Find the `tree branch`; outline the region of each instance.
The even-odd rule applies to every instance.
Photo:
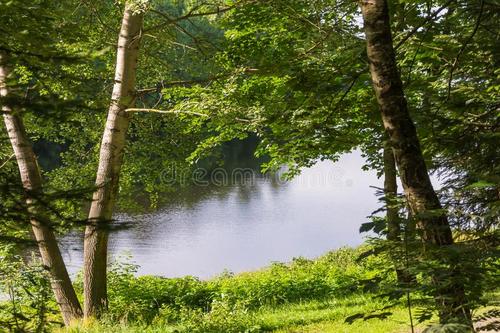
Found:
[[[6,158],[8,159],[1,164],[3,165],[0,165],[0,169],[4,167],[11,159],[15,157],[15,154],[13,154],[8,158]]]
[[[242,3],[247,3],[245,2],[251,3],[256,1],[241,1],[231,6],[223,7],[216,6],[216,9],[211,11],[201,12],[195,12],[201,5],[196,6],[189,11],[189,12],[184,15],[174,18],[167,16],[169,15],[157,10],[150,10],[154,13],[159,15],[164,18],[167,22],[162,23],[145,29],[146,32],[149,31],[164,27],[165,25],[174,24],[178,22],[189,18],[207,16],[220,14],[228,11],[233,9],[237,7]]]
[[[208,115],[202,113],[189,111],[177,110],[162,110],[158,109],[140,108],[129,108],[124,111],[126,112],[147,112],[151,113],[172,114],[186,114],[199,116],[204,117],[208,117]]]
[[[439,8],[431,14],[425,19],[423,23],[415,27],[401,40],[397,44],[394,49],[396,50],[400,47],[412,36],[416,33],[418,32],[418,30],[431,21],[442,11],[448,7],[451,3],[455,1],[456,0],[448,0],[443,6]]]
[[[156,87],[140,89],[136,91],[136,95],[142,95],[148,93],[155,92],[159,92],[159,89],[174,86],[188,86],[194,84],[205,83],[209,83],[221,79],[229,77],[235,73],[225,73],[227,74],[222,74],[210,76],[206,78],[196,78],[188,80],[177,80],[165,82],[162,81],[158,82]],[[254,74],[260,71],[255,68],[244,68],[243,72],[247,74]]]

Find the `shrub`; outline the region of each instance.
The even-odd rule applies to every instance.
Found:
[[[10,253],[10,251],[5,251],[0,258],[0,327],[12,332],[48,332],[54,326],[60,326],[63,324],[51,290],[49,276],[48,272],[37,257],[33,253],[29,259],[23,259],[21,256]]]
[[[172,315],[176,312],[188,313],[195,318],[200,317],[214,321],[217,317],[209,317],[220,311],[222,305],[236,309],[256,309],[260,307],[299,302],[312,299],[326,299],[336,296],[345,296],[358,290],[358,281],[365,273],[366,267],[356,261],[359,250],[344,248],[327,254],[315,260],[296,258],[290,264],[276,263],[259,271],[237,274],[226,273],[212,280],[202,281],[194,277],[174,278],[165,278],[153,276],[134,277],[137,266],[124,263],[114,264],[109,273],[109,317],[114,320],[142,321],[149,324],[155,317],[165,316],[165,321],[180,320]]]
[[[261,331],[260,326],[256,325],[254,315],[249,311],[245,305],[240,303],[230,304],[224,301],[214,300],[210,306],[211,310],[206,312],[199,309],[183,308],[178,311],[174,311],[168,307],[161,309],[159,315],[153,324],[156,325],[165,325],[173,322],[177,323],[175,331],[180,333],[184,332],[189,333],[218,333],[222,332],[231,333],[239,333],[243,332],[248,333]]]

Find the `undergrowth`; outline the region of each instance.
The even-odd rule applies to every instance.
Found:
[[[396,300],[381,296],[384,290],[394,284],[395,276],[391,275],[390,263],[381,256],[371,256],[359,261],[360,255],[367,250],[362,247],[357,249],[345,248],[330,252],[316,259],[295,258],[289,263],[276,263],[257,271],[234,274],[226,272],[210,280],[202,280],[189,276],[181,278],[167,278],[156,276],[136,276],[137,266],[121,261],[111,265],[108,277],[109,310],[101,320],[77,323],[69,330],[62,328],[62,321],[59,315],[43,270],[37,269],[35,260],[30,267],[9,257],[9,266],[5,260],[4,275],[0,285],[9,291],[9,299],[0,300],[0,323],[6,331],[19,332],[42,332],[95,333],[99,332],[122,333],[144,333],[169,332],[174,333],[303,332],[410,332],[409,317],[404,299]],[[81,275],[75,279],[75,288],[81,299],[82,291]],[[423,307],[415,296],[412,309],[416,314],[419,307]],[[438,318],[428,318],[427,324]]]

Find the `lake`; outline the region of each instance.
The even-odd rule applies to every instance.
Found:
[[[129,227],[112,231],[110,236],[109,251],[111,259],[125,255],[131,257],[124,260],[140,265],[138,275],[151,274],[172,277],[190,275],[207,278],[220,274],[225,270],[236,272],[258,269],[275,261],[288,261],[299,256],[313,258],[343,246],[355,246],[363,243],[363,237],[358,231],[361,224],[367,221],[367,216],[379,206],[373,186],[382,187],[382,180],[377,178],[374,172],[362,171],[363,159],[358,151],[343,156],[338,162],[324,161],[302,171],[301,175],[289,182],[259,175],[245,181],[222,181],[221,175],[215,176],[212,182],[199,184],[177,193],[168,194],[173,197],[170,203],[153,213],[143,214],[119,214],[114,217],[120,223],[128,222]],[[83,232],[73,232],[64,237],[61,242],[64,257],[72,276],[82,267]]]

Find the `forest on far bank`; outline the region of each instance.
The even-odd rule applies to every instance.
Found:
[[[105,1],[81,0],[0,0],[0,105],[4,125],[0,133],[0,330],[10,332],[115,332],[335,332],[384,331],[469,332],[499,329],[498,288],[499,283],[500,157],[499,135],[500,119],[500,2],[496,0],[127,0]],[[224,151],[249,149],[241,145],[248,142],[263,174],[286,170],[282,177],[291,179],[321,160],[337,161],[343,154],[359,150],[366,161],[363,169],[376,171],[384,186],[377,191],[380,208],[367,218],[360,231],[374,236],[357,249],[340,249],[313,260],[298,258],[287,264],[276,263],[259,271],[235,275],[228,273],[204,282],[196,278],[136,277],[134,265],[108,263],[108,243],[117,212],[146,204],[151,210],[161,206],[163,198],[194,184],[193,169],[217,167],[225,162]],[[82,272],[72,282],[57,239],[70,230],[81,230],[84,239]],[[439,175],[443,187],[436,191],[429,175]]]

